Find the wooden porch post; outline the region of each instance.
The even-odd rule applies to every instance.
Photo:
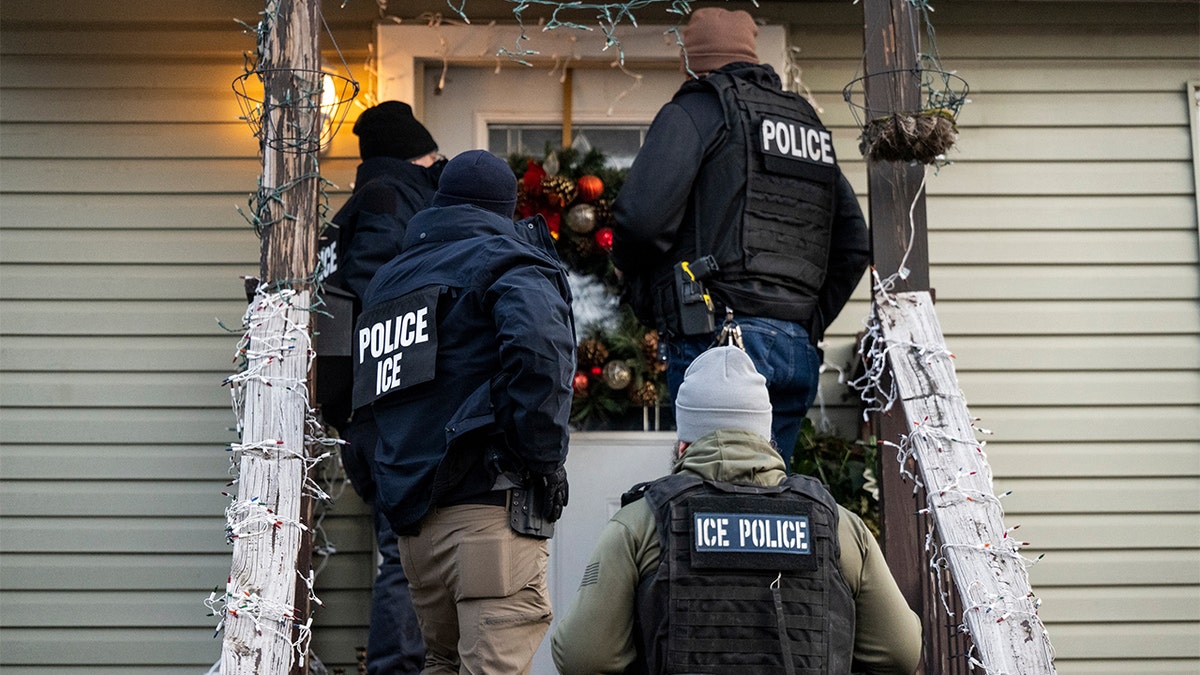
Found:
[[[929,279],[925,200],[922,184],[924,167],[918,164],[867,159],[872,261],[879,278],[885,279],[900,272],[895,291],[929,291]],[[914,111],[920,108],[920,94],[916,80],[907,74],[917,67],[913,9],[906,0],[864,0],[865,124],[873,118],[900,111]],[[929,576],[922,555],[923,532],[919,531],[911,482],[904,479],[894,451],[881,444],[881,500],[883,512],[883,544],[889,565],[911,608],[921,614],[924,580]],[[877,440],[899,443],[900,436],[908,432],[903,410],[897,405],[885,414],[874,415],[873,425]]]
[[[233,559],[226,591],[221,671],[223,675],[282,675],[308,672],[311,496],[306,491],[311,456],[307,444],[309,416],[312,276],[316,263],[320,189],[313,118],[320,114],[321,90],[319,0],[268,0],[260,27],[259,62],[255,70],[264,85],[261,119],[262,176],[253,214],[262,234],[259,287],[246,315],[246,369],[237,376],[242,396],[239,424],[241,442],[234,447],[239,464],[237,494],[227,513]]]

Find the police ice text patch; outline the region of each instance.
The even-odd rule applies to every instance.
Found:
[[[368,404],[387,394],[434,379],[437,351],[436,308],[440,287],[430,287],[406,295],[364,312],[359,318],[355,332],[355,369],[353,403],[355,408]]]

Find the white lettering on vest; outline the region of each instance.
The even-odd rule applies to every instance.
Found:
[[[832,165],[835,163],[830,132],[785,121],[764,118],[760,127],[760,135],[763,151],[775,155],[779,155]]]
[[[412,311],[385,321],[375,323],[358,331],[358,363],[363,363],[368,351],[373,359],[378,359],[383,356],[395,352],[401,348],[428,341],[428,307],[423,307],[415,311]]]

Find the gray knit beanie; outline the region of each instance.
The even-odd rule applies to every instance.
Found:
[[[749,356],[739,348],[728,346],[710,348],[698,356],[687,369],[675,400],[677,432],[678,440],[690,443],[711,432],[720,429],[738,429],[754,432],[769,440],[771,436],[772,410],[765,378],[759,374]]]

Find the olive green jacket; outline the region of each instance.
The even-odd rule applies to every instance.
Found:
[[[560,672],[570,675],[620,674],[637,657],[634,632],[635,594],[639,581],[658,567],[660,551],[654,516],[644,500],[639,500],[619,510],[602,531],[569,614],[558,623],[551,638],[553,659]],[[907,606],[875,540],[858,516],[839,506],[840,569],[855,599],[856,621],[853,661],[855,672],[908,675],[916,668],[921,651],[921,627],[917,615]],[[781,456],[759,435],[738,430],[718,430],[693,442],[675,463],[674,473],[688,473],[714,481],[771,486],[781,483],[787,477]]]

